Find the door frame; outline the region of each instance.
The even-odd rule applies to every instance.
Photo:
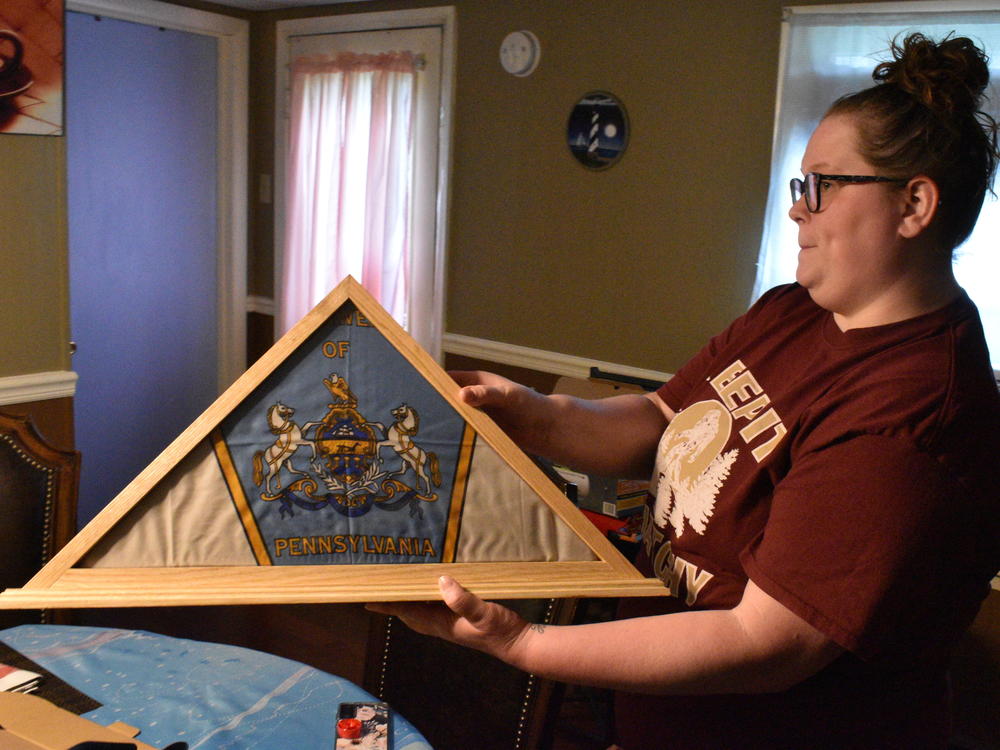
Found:
[[[452,124],[455,91],[456,39],[456,14],[453,5],[389,11],[301,18],[278,21],[276,25],[275,118],[275,175],[274,179],[275,231],[274,275],[275,299],[280,302],[285,220],[285,178],[287,162],[289,89],[290,85],[288,70],[289,37],[304,34],[326,34],[404,29],[416,26],[439,26],[442,33],[440,96],[438,124],[437,161],[434,167],[436,190],[433,203],[433,236],[432,319],[429,352],[436,360],[441,361],[444,329],[448,227],[447,219],[450,202],[450,179]]]
[[[218,98],[217,149],[217,263],[218,393],[223,392],[246,368],[247,256],[248,73],[249,22],[242,19],[149,0],[66,0],[66,10],[215,37],[217,41]]]

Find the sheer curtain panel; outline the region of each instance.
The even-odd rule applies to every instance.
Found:
[[[409,328],[411,297],[419,292],[410,287],[411,219],[416,56],[409,52],[378,54],[341,53],[334,57],[314,56],[297,59],[292,64],[289,150],[286,203],[287,211],[278,324],[281,333],[289,329],[349,273],[359,281],[404,328]]]
[[[869,5],[822,6],[822,13],[807,6],[785,8],[770,186],[753,300],[773,286],[794,280],[798,249],[796,227],[787,215],[790,207],[789,179],[801,175],[800,161],[810,135],[830,104],[839,96],[875,84],[870,75],[876,63],[889,58],[889,43],[895,37],[915,30],[937,39],[952,33],[971,38],[985,48],[990,58],[991,83],[988,92],[987,112],[1000,120],[1000,2],[994,10],[984,10],[985,3],[934,3],[934,12],[922,12],[930,3],[879,3],[880,9],[902,12],[868,12]],[[995,197],[988,194],[974,234],[955,253],[955,270],[958,280],[978,306],[983,319],[994,369],[1000,370],[1000,248],[996,239],[1000,230],[1000,205]]]

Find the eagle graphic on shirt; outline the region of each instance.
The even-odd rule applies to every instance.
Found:
[[[739,454],[738,448],[723,452],[732,431],[732,416],[719,401],[709,400],[693,404],[675,416],[662,436],[658,446],[652,491],[655,497],[654,516],[657,525],[661,527],[672,526],[676,536],[680,537],[688,526],[698,534],[703,535],[713,514],[716,498]]]

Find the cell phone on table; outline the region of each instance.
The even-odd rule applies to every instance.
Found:
[[[388,704],[383,702],[346,702],[339,705],[336,726],[336,750],[392,750],[391,737],[390,708]]]

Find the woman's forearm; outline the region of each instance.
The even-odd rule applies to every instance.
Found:
[[[657,445],[668,420],[663,408],[658,406],[651,396],[632,394],[596,400],[587,400],[565,395],[555,394],[548,397],[550,428],[546,431],[547,441],[541,455],[579,470],[598,475],[625,478],[648,478],[651,473]]]
[[[813,674],[842,652],[841,648],[755,587],[740,606],[731,610],[698,611],[575,626],[528,626],[519,642],[511,646],[507,659],[515,666],[545,678],[632,692],[674,694],[751,693],[784,690]]]
[[[732,610],[697,611],[584,625],[560,626],[531,625],[507,607],[484,601],[446,575],[439,581],[444,604],[420,603],[384,603],[368,605],[374,611],[395,615],[415,630],[488,653],[520,669],[549,679],[634,692],[692,694],[766,692],[784,689],[817,672],[843,652],[840,647],[749,581],[740,604]]]
[[[480,371],[453,371],[451,375],[460,387],[459,398],[491,416],[519,446],[528,452],[559,462],[576,469],[605,476],[649,478],[657,444],[673,413],[653,394],[632,394],[594,400],[583,399],[561,394],[543,395],[500,376]]]

